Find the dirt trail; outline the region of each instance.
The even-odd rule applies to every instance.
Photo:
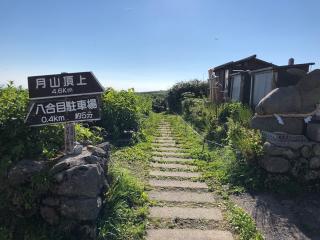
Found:
[[[249,213],[255,220],[258,228],[267,240],[320,240],[320,194],[310,194],[293,198],[286,196],[281,196],[270,194],[265,194],[251,195],[247,193],[242,195],[233,197],[233,201],[235,202]]]

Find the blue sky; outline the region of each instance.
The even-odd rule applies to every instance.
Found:
[[[111,86],[117,89],[127,89],[133,87],[138,91],[168,89],[174,82],[196,78],[206,79],[208,68],[255,54],[260,58],[284,66],[290,57],[294,57],[296,63],[315,62],[314,68],[320,67],[320,0],[275,0],[271,1],[249,0],[226,0],[222,1],[206,0],[53,0],[0,0],[0,85],[12,79],[18,84],[27,87],[27,76],[49,74],[64,72],[93,71],[101,83],[106,87]]]

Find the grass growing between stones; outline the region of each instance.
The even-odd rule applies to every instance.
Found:
[[[146,218],[148,211],[148,199],[146,194],[144,191],[144,184],[141,182],[129,171],[116,164],[110,170],[110,178],[112,183],[109,190],[105,196],[105,207],[103,211],[103,215],[100,221],[99,232],[99,239],[118,240],[142,239],[144,235],[146,223]]]
[[[180,138],[179,143],[188,149],[191,158],[198,159],[194,162],[203,173],[203,178],[207,183],[210,189],[219,195],[220,197],[218,201],[223,205],[225,210],[224,213],[233,229],[235,233],[239,234],[239,239],[244,240],[252,239],[259,240],[264,238],[257,229],[254,220],[245,211],[237,206],[230,200],[229,195],[235,192],[244,190],[244,187],[250,186],[255,188],[259,188],[261,182],[259,178],[255,178],[253,170],[248,167],[237,155],[234,150],[229,147],[219,147],[204,145],[202,137],[198,135],[178,116],[169,115],[165,117],[171,124],[174,135]]]
[[[143,239],[145,234],[147,219],[149,201],[145,192],[148,174],[148,166],[152,156],[152,145],[153,137],[157,134],[156,129],[161,116],[157,114],[152,114],[144,121],[141,133],[141,140],[138,144],[113,150],[111,156],[111,162],[109,166],[109,179],[110,187],[105,196],[105,207],[99,222],[99,239],[118,240],[136,240]]]

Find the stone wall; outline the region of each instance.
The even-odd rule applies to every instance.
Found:
[[[97,146],[88,145],[78,152],[78,155],[68,156],[63,157],[52,162],[25,160],[21,161],[8,172],[8,183],[13,187],[23,186],[29,187],[30,178],[36,174],[42,173],[47,174],[51,181],[50,188],[42,195],[36,210],[48,224],[55,226],[61,231],[70,232],[78,239],[85,239],[87,240],[96,238],[96,222],[103,204],[103,193],[107,190],[108,184],[106,178],[107,166],[109,159],[109,150],[110,148],[108,143],[104,143]]]
[[[260,166],[270,173],[285,174],[291,175],[301,181],[308,181],[318,179],[320,179],[320,143],[316,142],[308,141],[303,143],[289,142],[286,143],[286,146],[278,146],[274,143],[266,142],[264,144],[264,155],[260,162]]]

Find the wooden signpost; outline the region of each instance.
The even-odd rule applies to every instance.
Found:
[[[28,86],[30,102],[29,109],[25,122],[31,126],[39,126],[52,124],[65,123],[65,154],[72,154],[74,148],[75,136],[75,122],[100,120],[101,95],[104,91],[104,89],[95,77],[92,72],[79,72],[77,73],[66,73],[28,77]]]

